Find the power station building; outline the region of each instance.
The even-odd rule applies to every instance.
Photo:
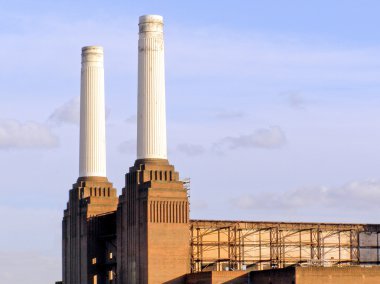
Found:
[[[296,281],[301,273],[320,273],[314,269],[327,268],[334,276],[337,268],[362,270],[367,266],[380,264],[380,225],[265,222],[247,222],[212,220],[191,220],[189,214],[189,200],[186,186],[167,158],[164,55],[163,20],[161,16],[146,15],[139,18],[138,63],[137,151],[136,159],[125,176],[125,185],[120,196],[107,178],[106,169],[105,113],[103,49],[97,46],[82,47],[79,176],[69,193],[69,197],[62,224],[63,284],[142,283],[274,283],[272,274],[277,272],[289,275],[289,281],[280,283],[320,283]],[[380,269],[361,272],[365,276],[371,271],[378,278]],[[248,271],[261,271],[268,274],[253,274]],[[380,282],[354,282],[345,281],[344,283],[380,283]]]

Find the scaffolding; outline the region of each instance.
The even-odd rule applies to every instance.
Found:
[[[305,266],[335,266],[367,264],[380,264],[379,234],[380,230],[380,225],[342,224],[310,223],[259,222],[221,221],[197,220],[191,220],[190,228],[191,240],[191,271],[195,272],[215,270],[260,270],[298,265]],[[363,251],[363,257],[359,256]]]

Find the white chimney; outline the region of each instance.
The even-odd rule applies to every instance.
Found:
[[[103,48],[98,46],[88,46],[82,48],[81,88],[80,111],[80,156],[79,177],[106,177],[106,154],[105,131],[105,113],[104,90],[104,77],[103,54]]]
[[[163,20],[162,16],[154,15],[144,15],[139,18],[138,64],[138,106],[137,129],[137,159],[167,159],[166,124],[165,95],[164,41],[163,38]]]

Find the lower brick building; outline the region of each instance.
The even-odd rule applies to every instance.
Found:
[[[191,275],[187,275],[188,283],[222,283],[224,282],[206,282],[222,277],[235,277],[241,281],[249,271],[270,271],[280,277],[293,270],[281,270],[297,267],[297,272],[300,276],[301,271],[318,271],[322,273],[330,271],[338,271],[356,273],[361,266],[364,272],[370,272],[368,267],[380,265],[380,225],[319,223],[302,223],[204,220],[190,220],[186,226],[188,234],[187,245],[183,245],[182,250],[188,250],[188,258],[185,262]],[[131,282],[115,282],[118,278],[118,261],[121,257],[117,255],[118,249],[117,222],[117,215],[116,211],[89,218],[87,223],[88,229],[95,244],[89,252],[88,260],[89,272],[89,283],[133,283]],[[164,239],[169,242],[175,240],[178,235],[174,229]],[[187,272],[183,272],[178,283],[185,283]],[[170,259],[174,264],[178,262],[178,257],[174,253]],[[166,219],[162,223],[169,228],[173,223]],[[154,280],[156,275],[151,275],[152,280],[148,283],[162,283]],[[257,277],[253,283],[271,283],[259,281]],[[155,263],[159,266],[160,260],[154,259]],[[370,273],[377,274],[380,268]],[[205,282],[193,282],[200,279]],[[247,283],[249,282],[230,282],[234,283]],[[257,275],[271,275],[263,273]]]

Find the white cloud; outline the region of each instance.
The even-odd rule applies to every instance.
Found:
[[[49,120],[58,124],[62,124],[63,123],[79,125],[80,119],[80,98],[79,96],[72,99],[56,109],[53,112],[49,117]]]
[[[189,156],[198,156],[204,153],[205,152],[205,148],[201,145],[193,144],[180,144],[177,146],[177,150],[180,152],[185,154]]]
[[[354,209],[359,210],[371,208],[378,208],[378,200],[380,200],[380,181],[374,180],[369,180],[365,181],[353,181],[338,187],[318,186],[304,187],[280,193],[278,192],[262,192],[250,195],[250,194],[241,196],[232,200],[232,204],[237,207],[243,209],[272,210],[293,210],[312,209],[316,210],[335,209]]]
[[[46,125],[35,122],[30,122],[22,123],[15,120],[4,120],[0,122],[0,149],[10,149],[33,148],[53,148],[58,146],[59,142],[58,138],[52,133],[50,128]]]
[[[279,148],[285,145],[287,141],[285,134],[279,126],[273,126],[269,128],[258,129],[254,133],[246,135],[242,135],[235,137],[225,137],[219,142],[214,145],[215,150],[222,150],[225,148],[229,149],[248,148],[259,148],[270,149]]]

